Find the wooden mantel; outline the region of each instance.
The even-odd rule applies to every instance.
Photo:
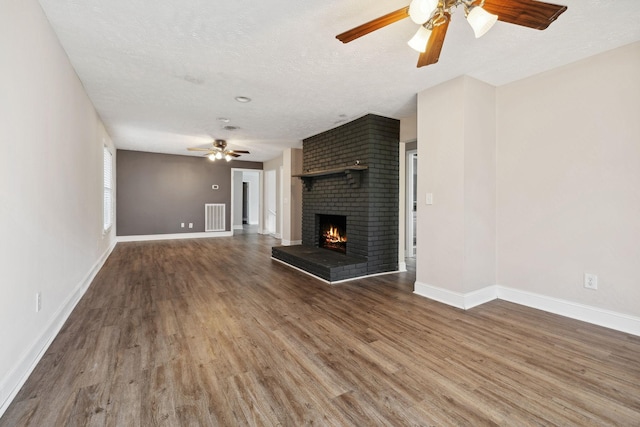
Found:
[[[328,169],[313,171],[308,171],[301,174],[295,174],[291,177],[298,177],[302,179],[308,191],[312,188],[314,178],[331,175],[344,174],[347,178],[348,181],[351,186],[356,188],[360,186],[360,173],[363,171],[368,169],[368,166],[358,164],[349,166]]]

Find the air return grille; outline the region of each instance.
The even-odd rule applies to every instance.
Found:
[[[225,204],[205,204],[205,232],[216,231],[225,231]]]

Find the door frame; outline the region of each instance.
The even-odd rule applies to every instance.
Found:
[[[414,166],[413,159],[415,155],[417,160],[417,149],[406,151],[405,172],[406,172],[405,179],[406,184],[405,201],[405,257],[416,257],[416,252],[413,243],[414,238],[418,231],[413,229],[414,220],[414,212],[413,207],[415,203],[417,210],[417,200],[414,200],[415,187],[413,178],[417,165]]]

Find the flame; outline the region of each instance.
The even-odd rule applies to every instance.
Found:
[[[336,244],[337,243],[343,243],[347,241],[347,240],[346,236],[341,236],[339,232],[338,228],[331,226],[329,228],[324,234],[325,241],[328,243]]]

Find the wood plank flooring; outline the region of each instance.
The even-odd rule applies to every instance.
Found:
[[[270,259],[270,247],[278,242],[265,236],[247,234],[229,238],[185,240],[119,244],[21,391],[0,421],[0,426],[301,426],[306,425],[339,426],[511,426],[548,425],[572,426],[640,426],[640,338],[497,300],[465,312],[411,294],[415,273],[399,273],[330,286]]]

